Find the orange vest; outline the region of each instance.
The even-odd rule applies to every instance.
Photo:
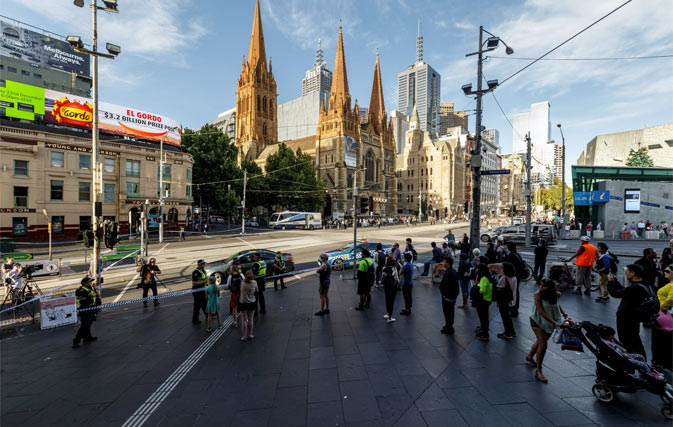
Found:
[[[596,247],[588,243],[583,245],[584,249],[585,249],[583,253],[579,255],[576,259],[576,266],[586,266],[590,267],[594,264],[596,257],[597,251]]]

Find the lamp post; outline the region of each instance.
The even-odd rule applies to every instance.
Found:
[[[102,210],[102,203],[100,206],[98,200],[102,184],[102,177],[98,170],[98,140],[99,136],[98,113],[98,57],[113,59],[120,53],[120,46],[108,43],[106,45],[106,49],[109,53],[98,52],[97,47],[98,43],[97,36],[97,13],[98,9],[109,12],[118,13],[117,4],[117,0],[102,0],[105,6],[101,7],[97,5],[97,0],[91,0],[92,18],[92,50],[85,49],[80,36],[69,36],[65,39],[73,48],[77,52],[87,54],[91,56],[93,61],[92,68],[92,94],[93,100],[92,123],[92,180],[93,184],[92,207],[92,219],[94,234],[93,257],[92,261],[93,265],[92,271],[94,275],[99,275],[99,224],[98,220]],[[74,0],[74,5],[78,7],[84,7],[84,0]]]
[[[566,214],[566,200],[565,177],[565,140],[564,135],[562,130],[562,126],[559,122],[557,125],[561,133],[562,139],[562,217],[561,238],[565,240],[565,236]]]
[[[501,41],[506,47],[506,54],[510,55],[514,53],[513,49],[498,37],[489,32],[480,25],[478,51],[471,53],[465,55],[468,56],[478,55],[477,84],[477,91],[472,91],[472,84],[463,85],[461,88],[466,96],[476,95],[476,117],[475,144],[470,163],[473,173],[472,207],[473,211],[470,226],[470,241],[473,247],[478,247],[480,239],[480,213],[481,191],[481,162],[482,158],[481,149],[481,144],[482,96],[487,93],[494,90],[498,85],[498,80],[491,80],[487,81],[487,88],[482,90],[482,81],[483,79],[482,68],[485,53],[495,50]],[[484,33],[491,36],[484,41],[483,38]]]

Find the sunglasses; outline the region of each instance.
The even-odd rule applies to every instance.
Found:
[[[666,274],[668,274],[672,272],[673,270],[667,269],[665,269],[664,272]]]

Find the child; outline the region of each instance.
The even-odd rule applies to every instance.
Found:
[[[210,326],[211,319],[216,316],[218,324],[218,329],[221,329],[223,327],[221,323],[220,315],[219,311],[220,311],[219,299],[220,293],[219,287],[215,283],[215,277],[211,276],[208,281],[208,286],[206,287],[206,291],[208,298],[206,309],[207,319],[207,332],[211,332],[213,330]]]
[[[627,359],[633,365],[643,370],[649,375],[659,380],[659,375],[651,370],[650,366],[647,364],[643,355],[635,353],[628,353],[627,350],[614,340],[615,330],[609,326],[599,325],[599,334],[602,341],[612,348],[619,354]]]
[[[238,303],[240,295],[241,284],[245,277],[241,274],[238,266],[234,265],[231,270],[232,270],[230,275],[227,281],[227,286],[230,291],[230,312],[233,318],[233,327],[237,328]]]

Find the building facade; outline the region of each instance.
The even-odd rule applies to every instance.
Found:
[[[527,150],[527,144],[525,138],[526,134],[530,133],[532,148],[531,174],[533,186],[537,187],[550,185],[557,170],[556,163],[557,146],[551,139],[550,105],[548,101],[545,101],[531,105],[530,112],[513,115],[512,119],[513,125],[512,142],[513,140],[513,153],[525,154]]]
[[[235,129],[236,121],[236,110],[237,109],[233,108],[219,114],[217,118],[207,123],[214,126],[228,136],[230,140],[234,140],[236,135]]]
[[[238,159],[239,165],[243,160],[254,161],[266,146],[277,142],[278,138],[277,105],[276,83],[273,75],[271,63],[267,64],[265,47],[259,1],[256,4],[247,59],[243,61],[241,74],[237,83],[235,140],[238,150]]]
[[[403,113],[397,110],[393,110],[390,114],[390,118],[393,125],[393,130],[396,149],[396,154],[401,154],[404,150],[404,146],[406,133],[409,129],[409,117]]]
[[[320,39],[319,38],[316,54],[315,62],[312,68],[306,71],[305,77],[302,81],[302,96],[304,96],[315,92],[319,92],[326,102],[331,88],[332,77],[332,73],[326,66],[326,62],[323,57],[323,52]]]
[[[481,177],[481,204],[482,214],[496,215],[500,213],[500,185],[501,175],[485,175]],[[501,158],[499,154],[500,147],[498,143],[499,139],[499,132],[495,129],[482,130],[482,170],[493,170],[501,168]]]
[[[449,129],[455,127],[460,126],[465,133],[468,132],[468,115],[463,111],[454,111],[454,103],[448,102],[440,102],[440,128],[439,135],[446,135]]]
[[[502,175],[500,179],[500,197],[501,213],[509,216],[513,216],[525,211],[526,204],[524,190],[525,172],[525,164],[523,160],[522,155],[514,153],[501,155],[502,168],[510,171],[509,175]]]
[[[92,228],[92,192],[98,190],[102,204],[102,220],[109,219],[119,224],[119,233],[136,233],[144,203],[148,200],[150,219],[159,215],[159,179],[160,143],[121,139],[108,135],[101,135],[99,159],[102,165],[102,183],[92,183],[91,134],[51,126],[1,119],[0,124],[0,178],[0,236],[20,241],[46,241],[48,237],[48,221],[43,212],[51,219],[53,241],[70,241],[80,239],[83,231]],[[193,157],[176,147],[164,143],[164,191],[167,196],[164,200],[165,229],[169,231],[191,223]],[[158,222],[148,228],[158,227]]]

